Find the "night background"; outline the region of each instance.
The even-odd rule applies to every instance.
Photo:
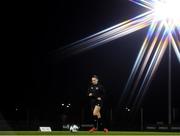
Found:
[[[11,129],[18,130],[37,130],[39,126],[51,126],[56,130],[61,130],[63,122],[70,123],[86,124],[90,123],[87,90],[90,80],[90,76],[94,74],[99,75],[101,82],[105,86],[107,93],[106,107],[103,109],[106,113],[106,120],[110,129],[115,130],[129,130],[140,129],[140,109],[132,115],[126,109],[126,104],[119,104],[119,100],[139,51],[146,35],[148,28],[143,29],[113,41],[87,51],[65,58],[56,50],[76,41],[131,18],[147,10],[127,0],[113,0],[109,1],[95,0],[78,0],[74,1],[70,0],[60,0],[58,1],[38,2],[33,4],[30,14],[31,18],[31,37],[29,41],[30,46],[24,46],[17,48],[13,54],[6,70],[5,83],[5,88],[1,90],[1,99],[0,118],[1,122],[0,129],[3,130]],[[143,99],[141,106],[144,112],[144,126],[160,123],[168,124],[168,49],[164,56],[148,90]],[[179,125],[180,121],[180,65],[174,51],[172,51],[172,124]],[[69,108],[66,107],[67,104],[71,104]],[[63,119],[67,114],[67,119]]]

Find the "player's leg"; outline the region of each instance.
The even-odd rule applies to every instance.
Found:
[[[98,119],[101,117],[100,112],[100,106],[96,105],[95,105],[92,112],[93,116],[93,123],[94,127],[88,131],[92,132],[96,131],[98,128]]]
[[[99,117],[97,118],[101,118],[101,114],[100,113],[101,107],[99,105],[95,105],[93,112],[93,115]]]
[[[94,112],[95,108],[95,103],[93,101],[91,104],[91,112],[93,119],[93,128],[90,129],[89,132],[93,132],[97,130],[97,120],[98,122],[97,114]]]
[[[96,116],[97,120],[97,121],[96,125],[97,123],[96,128],[99,129],[100,125],[99,127],[100,123],[99,125],[100,122],[99,121],[101,118],[101,112],[100,114],[101,107],[99,105],[95,105],[94,112],[93,110],[93,115]]]
[[[100,112],[100,107],[96,105],[95,106],[93,112],[94,121],[94,125],[97,130],[98,128],[98,119],[101,117]]]
[[[95,106],[93,114],[96,115],[97,115],[98,121],[97,122],[98,130],[104,130],[105,133],[108,133],[108,129],[106,127],[105,129],[105,124],[102,118],[101,112],[102,106],[103,105],[102,101],[98,101],[97,105]]]

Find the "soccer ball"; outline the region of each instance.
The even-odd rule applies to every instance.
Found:
[[[73,124],[74,125],[71,125],[69,129],[70,129],[70,132],[76,132],[80,129],[79,128],[77,125]]]

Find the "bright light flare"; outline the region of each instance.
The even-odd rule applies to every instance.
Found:
[[[85,38],[71,44],[59,50],[63,56],[67,56],[76,54],[93,48],[109,42],[129,34],[135,32],[148,26],[150,26],[146,37],[139,52],[138,56],[135,62],[129,77],[127,83],[121,96],[120,103],[124,100],[127,101],[126,105],[131,106],[135,106],[139,107],[143,97],[151,82],[154,75],[158,68],[166,50],[168,46],[172,46],[180,63],[180,0],[129,0],[132,2],[140,6],[144,7],[148,9],[148,11],[128,20],[111,27]],[[68,108],[71,105],[67,105]]]
[[[169,23],[167,24],[171,23],[171,27],[173,23],[174,27],[175,26],[179,24],[180,22],[180,0],[158,0],[160,1],[156,1],[154,4],[154,8],[156,19],[158,19],[160,21],[165,21]]]

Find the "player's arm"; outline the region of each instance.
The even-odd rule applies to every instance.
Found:
[[[104,87],[102,85],[100,88],[99,96],[98,94],[97,100],[101,100],[104,99],[105,91]]]
[[[91,97],[93,96],[93,94],[90,87],[88,89],[88,96]]]

